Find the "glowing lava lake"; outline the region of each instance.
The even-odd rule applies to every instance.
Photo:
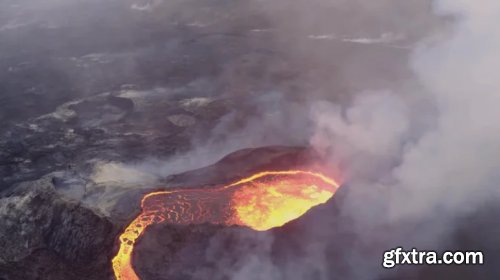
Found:
[[[140,280],[134,269],[132,263],[132,257],[135,243],[142,235],[148,226],[159,223],[182,224],[200,224],[205,223],[246,226],[258,231],[263,231],[280,226],[301,216],[313,207],[326,202],[332,197],[339,186],[336,181],[321,174],[307,171],[291,170],[293,171],[274,171],[262,172],[223,187],[208,189],[181,189],[153,192],[144,196],[141,203],[142,212],[129,224],[119,238],[120,245],[118,252],[112,261],[114,273],[117,280]]]

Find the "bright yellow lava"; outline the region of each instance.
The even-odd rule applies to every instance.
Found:
[[[118,252],[112,261],[114,273],[117,280],[140,280],[132,265],[132,259],[135,242],[140,238],[148,226],[164,222],[172,224],[198,224],[205,223],[246,226],[258,231],[262,231],[281,226],[288,222],[301,216],[313,207],[326,202],[333,196],[339,185],[333,180],[321,174],[307,171],[293,170],[291,171],[268,171],[259,173],[229,185],[212,189],[183,189],[168,191],[153,192],[143,197],[141,204],[142,212],[131,222],[119,237],[120,245]]]
[[[255,230],[262,231],[281,226],[292,220],[299,218],[311,208],[315,206],[327,202],[333,195],[335,190],[329,189],[325,189],[313,183],[298,183],[290,179],[285,180],[280,180],[279,182],[263,183],[256,182],[251,185],[246,185],[234,193],[233,200],[233,206],[236,211],[236,215],[242,225],[246,225]]]

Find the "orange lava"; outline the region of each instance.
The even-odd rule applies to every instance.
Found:
[[[141,203],[142,212],[129,224],[119,238],[120,244],[119,251],[112,261],[114,273],[117,280],[136,280],[140,279],[133,269],[132,258],[135,242],[140,238],[148,226],[164,222],[172,224],[198,224],[205,223],[246,226],[258,231],[262,231],[281,226],[288,222],[301,216],[313,207],[326,202],[333,196],[338,186],[335,181],[321,174],[307,171],[291,170],[293,171],[274,171],[262,172],[229,185],[218,188],[208,189],[183,189],[155,192],[145,195]]]

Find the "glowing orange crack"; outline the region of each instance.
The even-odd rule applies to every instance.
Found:
[[[337,182],[321,174],[307,171],[293,170],[289,171],[272,171],[262,172],[221,188],[207,189],[181,189],[169,191],[152,192],[144,196],[141,202],[142,211],[127,227],[119,237],[120,245],[118,252],[112,261],[114,273],[117,280],[140,280],[132,267],[132,256],[135,243],[149,225],[165,222],[173,224],[198,224],[205,223],[247,226],[255,230],[262,231],[281,226],[288,222],[301,216],[311,208],[327,201],[333,196],[338,186]]]

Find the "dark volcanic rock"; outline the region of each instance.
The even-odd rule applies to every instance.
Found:
[[[37,181],[24,183],[17,187],[13,192],[4,193],[0,201],[0,264],[0,278],[9,280],[32,279],[106,279],[110,271],[109,265],[116,228],[104,217],[89,209],[83,207],[76,202],[66,201],[57,194],[52,186],[50,177],[46,177]]]
[[[168,279],[174,280],[191,279],[195,280],[209,279],[218,280],[231,279],[231,270],[239,266],[243,266],[248,259],[260,251],[265,243],[269,243],[269,233],[261,232],[256,232],[250,229],[238,227],[228,227],[206,224],[200,225],[183,226],[171,225],[157,225],[148,230],[148,236],[139,243],[134,259],[135,268],[142,280],[155,279],[159,280]]]
[[[124,90],[119,92],[105,93],[84,99],[63,104],[53,113],[41,116],[28,122],[7,126],[0,130],[0,190],[5,189],[19,182],[36,179],[44,175],[55,171],[64,170],[72,172],[77,171],[84,176],[89,176],[92,162],[97,160],[126,162],[150,156],[165,157],[188,149],[193,135],[210,130],[216,123],[218,119],[229,111],[231,102],[220,99],[172,98],[164,97],[165,92]]]
[[[321,159],[313,150],[302,147],[271,146],[269,147],[253,148],[243,149],[229,154],[213,165],[179,174],[172,175],[165,179],[165,183],[170,187],[195,187],[206,186],[229,183],[237,180],[254,173],[266,170],[269,171],[275,170],[296,169],[304,168],[309,169],[317,167]]]

